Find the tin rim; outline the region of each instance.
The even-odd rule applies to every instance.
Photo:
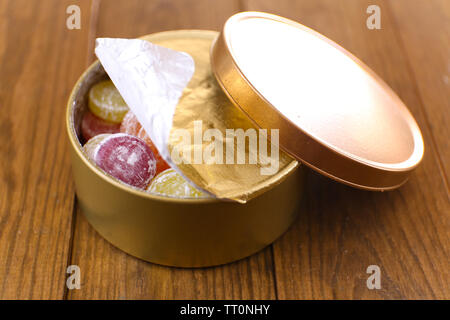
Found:
[[[76,95],[86,77],[92,70],[100,65],[99,61],[95,60],[82,74],[78,79],[71,92],[66,107],[66,127],[71,146],[75,151],[78,157],[82,159],[83,163],[87,166],[99,177],[124,191],[132,194],[141,197],[164,202],[174,202],[190,204],[195,203],[205,203],[226,202],[226,199],[210,198],[175,198],[149,193],[121,183],[101,170],[97,165],[88,160],[82,149],[82,146],[78,138],[73,125],[73,108]],[[198,35],[205,34],[205,32],[216,34],[218,33],[216,31],[206,30],[181,30],[159,32],[151,34],[152,37],[169,36],[175,36],[181,31],[185,33],[187,32]],[[274,178],[279,184],[288,176],[293,173],[295,169],[300,165],[294,160],[282,170],[278,172]],[[283,174],[286,170],[290,174]]]

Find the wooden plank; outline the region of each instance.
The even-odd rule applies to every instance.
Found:
[[[65,132],[65,105],[72,86],[85,67],[90,13],[90,1],[76,1],[81,9],[81,30],[67,30],[66,25],[66,8],[75,1],[48,0],[44,1],[11,0],[0,2],[0,170],[0,299],[30,298],[35,299],[58,299],[63,298],[70,243],[74,196],[68,153],[68,144]]]
[[[269,248],[258,254],[235,263],[220,267],[201,269],[183,269],[169,268],[145,262],[132,257],[113,247],[98,235],[87,222],[82,214],[78,213],[75,233],[72,262],[80,266],[82,275],[82,290],[71,290],[67,298],[84,299],[230,299],[275,299],[275,290],[271,250]],[[174,29],[218,29],[225,19],[239,9],[236,1],[212,2],[207,0],[185,1],[128,1],[102,1],[99,12],[97,36],[134,37],[158,31]]]
[[[82,277],[80,290],[69,290],[69,299],[271,299],[275,298],[274,293],[273,268],[270,248],[251,257],[228,265],[210,268],[196,269],[171,268],[149,263],[135,258],[112,246],[100,236],[96,232],[88,223],[80,211],[77,216],[77,221],[72,263],[80,266]]]
[[[262,0],[248,0],[243,2],[244,9],[272,12],[294,19],[315,29],[344,46],[368,64],[394,89],[410,108],[423,131],[427,151],[422,164],[414,173],[408,183],[396,191],[381,193],[367,192],[354,189],[335,183],[314,173],[309,173],[305,198],[300,218],[287,234],[274,244],[274,259],[278,297],[282,299],[307,299],[416,298],[449,298],[450,292],[448,279],[449,259],[449,218],[450,210],[447,189],[443,173],[439,168],[439,159],[424,112],[425,108],[421,94],[410,68],[407,51],[412,49],[401,44],[397,27],[386,1],[376,1],[382,11],[382,30],[370,30],[366,28],[366,8],[375,1],[357,0],[278,1]],[[366,268],[370,265],[378,265],[381,269],[381,290],[369,290],[366,286]],[[431,61],[435,55],[441,54],[436,43],[436,52],[429,52]],[[428,111],[444,112],[434,105]],[[421,86],[434,85],[421,80]],[[434,124],[437,119],[429,117]]]
[[[98,20],[97,36],[126,37],[136,37],[156,32],[169,30],[184,29],[197,29],[220,30],[227,18],[239,10],[238,0],[217,1],[205,0],[174,0],[170,1],[164,0],[155,0],[151,1],[141,0],[102,0],[100,13]]]
[[[450,130],[449,126],[450,120],[450,2],[446,0],[421,1],[417,0],[401,0],[389,2],[389,8],[392,13],[404,51],[412,71],[412,75],[416,80],[418,91],[422,99],[428,125],[431,129],[436,147],[439,153],[441,165],[445,171],[447,182],[447,188],[450,171]]]

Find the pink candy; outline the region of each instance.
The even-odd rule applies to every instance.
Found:
[[[110,135],[100,142],[92,156],[95,163],[102,169],[109,174],[125,183],[138,188],[146,188],[149,183],[156,173],[156,160],[152,151],[144,141],[131,135],[119,133]]]

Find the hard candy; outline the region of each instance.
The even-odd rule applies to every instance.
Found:
[[[116,133],[120,132],[120,124],[106,121],[96,116],[92,112],[88,111],[84,115],[81,123],[81,134],[86,141],[87,141],[96,136],[100,134],[109,133]]]
[[[155,177],[147,189],[147,192],[161,195],[178,198],[207,198],[210,196],[205,193],[197,189],[191,185],[178,173],[172,168],[170,168],[162,172]]]
[[[88,104],[90,111],[98,117],[109,122],[120,123],[129,109],[122,97],[114,85],[111,80],[106,80],[96,84],[90,89],[89,94],[89,102]]]
[[[128,134],[118,133],[109,135],[105,137],[95,137],[88,142],[85,147],[86,152],[91,159],[102,169],[110,175],[127,184],[138,188],[145,189],[156,173],[156,161],[152,151],[143,140]]]
[[[163,171],[170,167],[166,161],[162,158],[157,149],[148,135],[138,121],[135,115],[130,111],[125,115],[120,128],[120,132],[130,134],[142,139],[150,148],[155,156],[156,162],[156,175]]]

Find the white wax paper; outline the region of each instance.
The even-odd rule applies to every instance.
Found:
[[[127,104],[150,137],[163,158],[174,168],[180,171],[171,159],[168,147],[168,141],[175,109],[184,89],[190,80],[195,70],[194,60],[189,54],[156,45],[145,40],[135,39],[97,38],[95,52],[105,70]]]

